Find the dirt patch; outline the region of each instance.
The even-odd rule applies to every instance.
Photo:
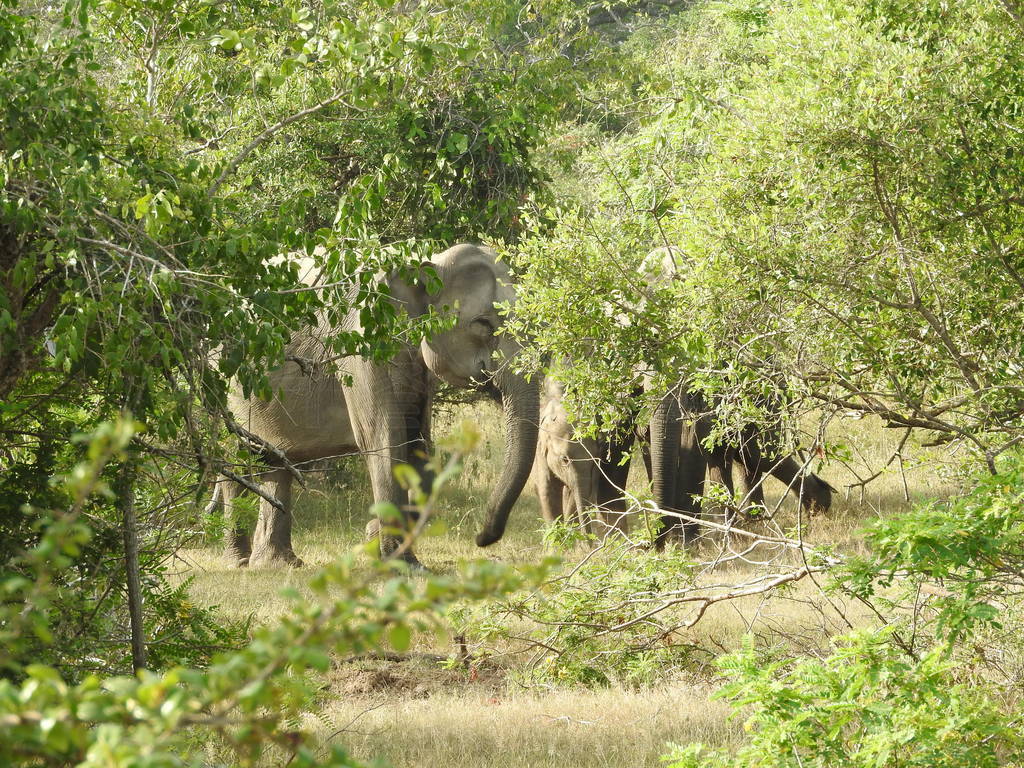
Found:
[[[427,698],[440,693],[451,694],[457,690],[478,692],[482,695],[494,695],[504,690],[505,671],[492,664],[478,663],[452,665],[429,655],[401,657],[396,656],[389,658],[365,658],[354,660],[340,660],[333,663],[329,677],[331,690],[344,698],[375,698],[383,692],[392,697],[415,699]]]

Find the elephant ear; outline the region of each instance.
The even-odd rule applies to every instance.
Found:
[[[392,274],[387,281],[392,300],[408,313],[409,317],[418,317],[425,314],[441,290],[442,285],[438,275],[438,266],[427,260],[419,265]]]

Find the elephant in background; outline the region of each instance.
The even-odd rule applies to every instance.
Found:
[[[726,524],[732,524],[735,513],[754,506],[765,507],[764,490],[764,479],[770,475],[780,481],[809,514],[829,511],[834,489],[829,483],[812,472],[807,471],[792,453],[780,457],[778,428],[748,425],[741,431],[738,442],[720,443],[709,449],[703,446],[714,426],[715,415],[713,410],[706,409],[695,416],[693,423],[693,436],[706,461],[708,472],[705,482],[721,484],[731,496],[735,494],[734,470],[738,470],[739,479],[740,505],[732,509]],[[691,394],[689,400],[690,408],[700,408],[705,402],[703,398]],[[683,443],[691,439],[684,426]]]
[[[699,497],[705,494],[706,475],[733,493],[733,468],[737,463],[741,467],[746,501],[763,505],[763,478],[767,472],[781,480],[797,496],[806,509],[825,511],[830,507],[833,489],[829,484],[812,473],[804,473],[800,464],[792,456],[778,457],[778,437],[752,426],[743,430],[739,445],[720,444],[710,451],[702,445],[714,425],[714,413],[700,394],[688,392],[684,382],[680,382],[664,395],[653,410],[648,432],[650,443],[650,474],[655,502],[666,512],[676,511],[698,519],[701,513]],[[675,278],[686,259],[681,250],[672,246],[654,249],[646,258],[642,267],[644,280],[651,286],[663,285]],[[686,545],[693,543],[699,532],[699,524],[665,514],[657,541],[659,548],[680,531]],[[736,510],[731,510],[728,520],[729,525]]]
[[[651,479],[655,501],[661,509],[680,512],[691,517],[700,517],[702,511],[699,497],[706,493],[709,482],[723,486],[730,496],[735,495],[734,470],[739,470],[741,502],[739,507],[730,508],[726,523],[731,526],[737,512],[756,506],[765,507],[763,480],[770,475],[781,481],[809,514],[825,512],[830,509],[835,489],[826,481],[804,467],[793,455],[779,456],[778,441],[771,431],[751,425],[743,429],[738,443],[720,443],[709,450],[704,444],[714,425],[715,413],[706,407],[701,395],[687,392],[681,386],[657,406],[648,432],[650,441],[648,474]],[[693,544],[699,532],[699,524],[666,514],[657,543],[661,546],[671,537],[681,532],[685,544]]]
[[[715,413],[706,407],[704,399],[679,386],[669,394],[655,410],[655,418],[665,419],[643,427],[627,420],[611,433],[622,437],[610,438],[602,431],[599,438],[577,437],[562,403],[564,385],[549,377],[545,383],[536,461],[533,474],[543,517],[548,523],[558,519],[576,520],[593,532],[596,527],[593,520],[580,517],[586,508],[598,508],[598,520],[606,530],[613,526],[624,531],[628,530],[625,490],[634,438],[640,441],[648,479],[652,481],[655,500],[662,509],[681,512],[692,517],[701,517],[701,497],[712,482],[724,486],[731,496],[735,493],[734,472],[738,470],[744,505],[764,505],[763,479],[769,473],[784,483],[808,511],[825,511],[830,507],[833,488],[813,473],[806,473],[793,455],[778,459],[777,440],[764,431],[751,426],[743,431],[740,444],[720,444],[709,450],[703,445],[714,425]],[[685,541],[692,544],[699,532],[699,526],[668,514],[663,517],[659,546],[681,532]],[[667,462],[660,485],[654,482],[654,455]],[[667,450],[664,441],[678,435],[677,451]]]
[[[613,528],[625,531],[627,524],[625,503],[622,497],[629,465],[622,465],[622,456],[628,456],[631,440],[618,441],[603,435],[599,438],[577,436],[563,405],[564,386],[553,378],[548,378],[545,383],[536,456],[533,474],[543,517],[548,523],[562,518],[567,522],[576,521],[588,531],[598,534]],[[597,520],[583,517],[590,508],[597,508]]]
[[[810,514],[823,513],[830,509],[835,488],[815,473],[805,471],[803,464],[792,454],[779,457],[778,442],[769,431],[749,426],[742,431],[739,446],[728,446],[726,460],[731,465],[738,466],[740,482],[739,488],[744,506],[765,506],[763,480],[769,474],[785,485],[788,491],[795,496],[805,511]]]
[[[506,459],[489,499],[477,544],[485,547],[501,539],[511,510],[529,476],[536,448],[540,385],[517,374],[506,364],[495,364],[495,351],[510,360],[519,348],[509,337],[495,335],[502,322],[495,304],[515,301],[515,291],[507,268],[489,247],[461,243],[436,256],[432,263],[443,285],[437,295],[429,295],[421,282],[407,283],[394,273],[380,278],[395,306],[414,318],[449,306],[456,314],[455,326],[415,346],[405,344],[396,356],[385,362],[375,362],[355,356],[342,359],[336,369],[328,364],[334,357],[323,340],[333,329],[325,323],[293,338],[286,351],[287,358],[305,363],[288,362],[270,373],[271,388],[279,394],[269,401],[245,397],[237,390],[229,395],[229,406],[239,425],[276,448],[294,465],[357,451],[365,457],[375,502],[390,502],[410,516],[407,495],[392,472],[397,463],[408,463],[422,471],[430,437],[428,426],[436,377],[457,387],[482,389],[503,406],[506,428]],[[281,501],[281,510],[263,497],[251,543],[246,530],[232,530],[225,555],[239,565],[301,564],[292,547],[291,473],[270,455],[262,457],[271,468],[258,478],[263,493]],[[300,272],[304,285],[316,286],[321,279],[311,260],[305,259]],[[381,536],[381,553],[387,557],[401,545],[400,537]],[[232,519],[232,504],[238,488],[223,486],[226,518]],[[351,311],[341,325],[341,330],[360,330],[359,310]],[[414,553],[405,551],[403,558],[417,564]]]

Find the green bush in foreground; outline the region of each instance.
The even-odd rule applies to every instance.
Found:
[[[510,591],[542,576],[550,564],[520,571],[484,560],[463,566],[457,576],[409,579],[406,565],[393,561],[367,563],[353,550],[317,574],[310,585],[318,600],[294,602],[291,613],[274,626],[260,627],[244,649],[216,656],[207,669],[176,667],[158,675],[144,670],[134,677],[89,676],[77,685],[68,684],[52,666],[26,666],[23,681],[0,680],[0,766],[80,766],[84,768],[160,768],[219,765],[252,766],[270,752],[296,768],[357,765],[339,745],[315,749],[310,736],[300,728],[303,716],[314,712],[321,683],[315,673],[327,671],[332,653],[351,654],[387,649],[406,651],[416,631],[443,631],[443,609],[454,600],[473,600]],[[36,547],[24,555],[24,566],[35,574],[34,580],[15,575],[0,582],[0,647],[13,653],[24,640],[47,641],[53,575],[71,566],[90,534],[79,512],[91,494],[104,492],[100,477],[103,464],[124,449],[132,435],[131,425],[122,424],[103,430],[93,444],[90,458],[65,479],[75,504],[63,514],[52,516]],[[449,445],[453,458],[433,468],[438,472],[432,495],[420,494],[421,522],[428,520],[437,492],[455,472],[463,452],[471,447],[471,437]]]
[[[887,626],[838,638],[831,656],[798,661],[767,657],[750,643],[716,662],[730,681],[719,693],[733,704],[736,714],[744,714],[751,741],[734,753],[709,751],[699,744],[680,748],[668,759],[672,768],[764,766],[937,767],[972,767],[1021,765],[1024,755],[1019,684],[1008,686],[996,666],[986,664],[986,658],[1019,654],[1020,606],[1016,596],[1024,585],[1021,538],[1024,533],[1024,457],[1007,456],[998,474],[981,478],[972,492],[945,504],[928,504],[906,515],[876,523],[866,534],[873,554],[841,568],[835,587],[879,606],[879,613],[891,617]]]

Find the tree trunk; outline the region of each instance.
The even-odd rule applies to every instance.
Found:
[[[134,493],[135,470],[134,457],[129,454],[121,469],[118,497],[122,515],[122,527],[126,573],[126,580],[131,638],[132,664],[135,673],[146,667],[146,652],[143,619],[138,540]]]

